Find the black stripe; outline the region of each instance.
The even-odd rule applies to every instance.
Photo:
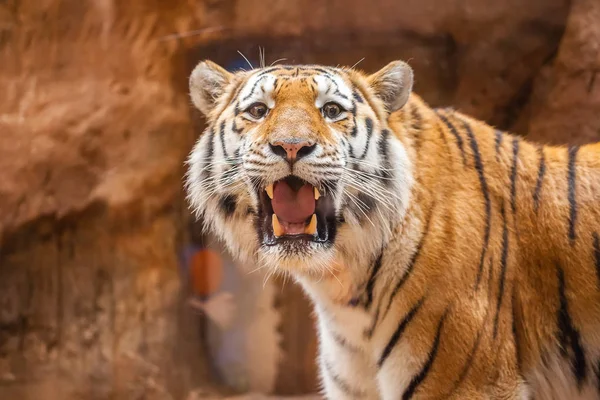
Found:
[[[234,118],[232,125],[232,131],[233,131],[238,134],[238,135],[242,133],[243,129],[244,128],[238,128],[238,127]]]
[[[459,375],[452,388],[446,397],[450,397],[460,386],[464,381],[468,374],[471,368],[477,351],[480,344],[482,335],[483,333],[483,329],[480,329],[477,334],[475,342],[468,355],[464,365]]]
[[[510,181],[511,183],[511,208],[514,215],[516,215],[516,183],[518,163],[519,143],[519,137],[514,137],[512,142],[513,152],[513,160],[512,164]]]
[[[251,159],[253,160],[248,161],[248,163],[255,166],[271,167],[276,163],[271,162],[267,162]]]
[[[440,139],[444,144],[445,147],[448,148],[448,143],[446,137],[442,128],[438,125],[437,128],[439,135]]]
[[[418,387],[426,378],[436,358],[441,338],[441,334],[445,320],[448,314],[448,309],[446,311],[440,320],[438,325],[434,342],[430,351],[427,359],[421,370],[411,381],[408,387],[404,393],[402,397],[403,400],[407,400],[411,398],[414,394]]]
[[[570,357],[572,371],[578,383],[580,389],[585,380],[587,371],[586,368],[586,359],[584,350],[580,341],[580,334],[574,327],[568,309],[568,303],[565,291],[565,283],[564,272],[560,265],[556,264],[558,280],[559,300],[560,307],[558,311],[557,320],[559,330],[558,335],[559,342],[561,346],[561,353],[565,358]],[[569,347],[571,350],[571,355],[569,355]]]
[[[225,141],[225,137],[224,139],[225,133],[225,121],[223,121],[220,126],[220,138],[222,150],[224,157],[227,160],[231,159],[230,158],[226,148]]]
[[[356,388],[352,388],[348,382],[340,377],[337,373],[334,372],[333,367],[328,361],[324,361],[325,368],[327,372],[331,379],[342,392],[346,395],[350,397],[356,398],[360,398],[365,396],[364,392]]]
[[[381,309],[381,304],[383,303],[383,299],[381,299],[379,303],[379,307],[377,307],[373,320],[369,329],[364,330],[364,335],[367,339],[371,338],[374,332],[379,316]]]
[[[366,292],[367,298],[365,304],[365,309],[369,309],[373,301],[373,292],[376,281],[377,275],[382,265],[383,251],[381,251],[374,264],[372,268],[371,274],[368,281],[366,285]]]
[[[357,113],[357,107],[356,102],[352,102],[352,108],[350,110],[351,113],[354,118],[356,117]]]
[[[278,69],[282,69],[281,68],[288,70],[292,68],[293,67],[285,66],[274,66],[276,67],[271,67],[264,70],[260,72],[257,76],[258,77],[260,77],[264,75],[272,72]]]
[[[495,130],[495,144],[496,160],[499,161],[499,156],[500,150],[504,136],[502,132],[498,130]]]
[[[381,319],[385,319],[390,308],[394,298],[410,276],[416,264],[418,258],[422,249],[426,238],[429,232],[430,224],[432,218],[433,212],[433,204],[432,206],[432,210],[425,224],[424,230],[420,241],[408,264],[405,272],[396,284],[391,294],[385,311]]]
[[[479,178],[481,189],[485,204],[485,222],[483,244],[476,281],[475,289],[477,289],[481,280],[485,256],[486,254],[489,242],[491,225],[491,203],[487,184],[484,173],[484,169],[480,153],[479,152],[478,145],[470,126],[467,122],[463,122],[466,131],[468,136],[474,159],[475,167]]]
[[[576,156],[580,146],[571,146],[568,150],[568,199],[570,207],[569,222],[569,238],[572,242],[576,237],[576,233],[575,228],[577,216],[576,189],[575,187],[576,183]]]
[[[457,130],[454,126],[444,115],[440,114],[436,111],[437,114],[440,118],[443,121],[450,131],[455,138],[460,151],[463,163],[463,165],[466,165],[466,159],[464,150],[464,146],[462,138]]]
[[[539,163],[538,174],[535,189],[533,194],[534,210],[537,213],[539,206],[540,195],[542,187],[544,177],[546,169],[545,156],[544,149],[540,146],[538,150],[540,160]]]
[[[333,339],[339,346],[349,350],[354,353],[359,351],[359,348],[351,344],[343,337],[338,333],[330,329],[328,331]]]
[[[421,132],[423,119],[416,106],[412,106],[411,111],[410,110],[412,122],[411,126],[414,131],[416,131],[414,137],[414,147],[416,152],[419,152],[422,142],[422,137],[423,133]]]
[[[596,271],[597,275],[598,285],[600,288],[600,240],[599,236],[597,232],[593,232],[593,239],[594,255]]]
[[[360,158],[360,159],[364,159],[366,156],[369,149],[370,143],[372,138],[373,128],[373,120],[369,118],[366,118],[365,123],[367,131],[367,136],[365,148],[363,153]]]
[[[334,94],[346,100],[349,100],[348,96],[347,96],[343,94],[339,91],[339,85],[338,87],[337,83],[333,82],[336,87],[336,89],[334,92]],[[354,113],[356,113],[356,106],[354,103],[353,112]]]
[[[384,349],[379,359],[377,364],[380,369],[383,364],[389,356],[395,346],[399,340],[402,334],[408,325],[414,317],[422,305],[425,298],[423,297],[412,307],[404,318],[400,323],[387,344]]]
[[[310,69],[314,69],[313,70],[321,73],[330,78],[334,77],[333,76],[333,73],[336,73],[332,70],[327,70],[321,67],[310,67]]]
[[[331,170],[336,171],[341,170],[341,166],[340,168],[338,164],[327,162],[306,162],[305,165],[311,166],[316,168],[320,168],[326,172]]]
[[[392,177],[391,165],[389,159],[388,142],[389,134],[389,130],[383,129],[380,135],[380,138],[378,143],[379,153],[382,159],[382,163],[381,163],[383,167],[379,174],[379,175],[385,179],[384,182],[385,185],[390,185],[392,182],[388,179]]]
[[[423,119],[416,106],[411,107],[412,127],[415,130],[420,130],[422,129],[422,125]]]
[[[228,194],[221,198],[219,202],[219,205],[221,209],[225,214],[226,217],[230,217],[235,211],[237,203],[237,199],[235,195]]]
[[[506,220],[504,206],[502,203],[501,209],[501,213],[503,226],[501,255],[500,266],[499,289],[496,307],[496,311],[494,319],[493,330],[493,334],[494,340],[497,336],[498,328],[499,314],[504,294],[505,286],[505,280],[507,265],[507,261],[509,242],[508,230]]]
[[[201,166],[202,170],[202,176],[205,178],[209,177],[212,173],[212,167],[214,155],[214,140],[215,132],[214,127],[211,127],[208,138],[208,142],[206,146],[206,155],[204,159],[205,165]]]
[[[358,129],[357,124],[356,118],[353,118],[354,125],[352,129],[351,134],[352,137],[356,137]]]
[[[356,158],[354,152],[354,150],[352,144],[348,143],[348,147],[349,155],[350,158]]]
[[[517,306],[516,287],[517,289],[516,282],[513,287],[511,303],[512,307],[512,328],[513,340],[515,348],[515,354],[516,362],[520,373],[522,364],[521,348],[520,345],[521,342],[518,330],[517,323]]]
[[[223,172],[220,178],[221,181],[229,181],[233,180],[238,173],[234,167],[229,167],[228,169]]]
[[[253,95],[256,88],[261,81],[265,78],[264,74],[261,73],[261,74],[256,77],[258,77],[254,83],[249,94],[242,99],[242,102],[248,100]]]
[[[363,103],[364,101],[363,99],[356,89],[353,92],[353,96],[356,102],[357,101],[359,103]]]

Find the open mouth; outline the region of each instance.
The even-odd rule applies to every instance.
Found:
[[[263,243],[267,245],[275,245],[284,241],[297,240],[323,243],[332,241],[335,230],[335,215],[333,203],[333,199],[317,188],[297,177],[291,175],[268,186],[259,194],[261,206],[259,216],[259,231],[263,237]]]

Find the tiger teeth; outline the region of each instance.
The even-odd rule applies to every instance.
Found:
[[[316,188],[318,187],[314,187],[314,196],[315,200],[318,200],[321,196],[321,195],[318,189]]]
[[[304,234],[313,235],[317,232],[317,219],[316,214],[313,214],[309,223],[305,228]]]
[[[280,223],[276,214],[272,214],[272,225],[273,231],[275,236],[279,237],[283,235],[284,233],[283,229],[280,224]]]
[[[267,193],[267,194],[272,201],[273,197],[273,184],[269,184],[265,189]]]

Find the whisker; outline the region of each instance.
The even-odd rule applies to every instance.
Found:
[[[260,68],[265,68],[265,49],[259,46],[259,64]]]
[[[376,192],[381,188],[375,187],[377,188],[367,187],[370,196],[376,200],[386,205],[391,206],[395,206],[389,199],[382,196]],[[365,192],[365,182],[347,181],[345,179],[341,179],[341,181],[356,190],[360,192]]]
[[[384,180],[394,180],[394,178],[383,177],[364,171],[360,171],[356,170],[346,167],[341,167],[345,170],[349,172],[354,173],[358,175],[362,175],[371,177],[372,178]]]
[[[397,199],[401,201],[402,199],[395,193],[387,189],[377,182],[370,179],[364,180],[356,180],[357,176],[346,175],[341,178],[342,181],[349,178],[349,182],[353,183],[359,186],[358,190],[363,192],[365,188],[361,189],[360,186],[370,186],[374,192],[370,195],[374,197],[377,196],[382,199],[389,201],[380,195],[382,194],[386,194]]]
[[[344,288],[344,286],[340,280],[334,272],[335,272],[333,268],[327,263],[325,263],[325,267],[330,274],[337,280],[340,285],[340,287]]]
[[[236,51],[244,58],[244,59],[248,64],[252,70],[253,69],[255,68],[253,66],[244,54],[239,50]]]
[[[249,275],[258,271],[267,267],[267,265],[263,265],[261,266],[256,268],[248,272],[247,275]]]
[[[393,236],[392,231],[390,227],[388,223],[385,222],[389,220],[386,220],[378,207],[376,207],[376,209],[380,217],[382,225],[384,226],[388,233],[391,238],[392,234]]]
[[[240,159],[241,160],[221,161],[205,161],[195,162],[194,165],[240,165],[242,160]]]
[[[358,203],[354,200],[354,195],[344,190],[345,194],[347,194],[349,199],[356,205],[359,210],[372,225],[375,229],[376,228],[375,224],[373,222],[368,216]],[[357,199],[357,200],[361,201],[358,199]]]
[[[362,58],[358,61],[351,67],[350,68],[351,71],[353,69],[362,62],[365,58],[364,56],[363,58]]]
[[[349,162],[347,163],[356,163],[356,164],[368,166],[372,168],[377,170],[388,171],[395,171],[398,169],[394,168],[383,168],[382,166],[368,162],[368,161],[361,160],[353,157],[348,157]]]
[[[281,61],[287,61],[287,58],[281,58],[279,59],[278,59],[271,63],[270,66],[272,66],[277,63]]]

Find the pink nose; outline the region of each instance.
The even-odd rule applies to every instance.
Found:
[[[311,142],[307,141],[303,141],[296,139],[288,139],[286,140],[282,140],[276,141],[270,144],[271,149],[275,154],[279,155],[285,159],[291,164],[303,157],[311,153],[315,148],[315,144]]]

